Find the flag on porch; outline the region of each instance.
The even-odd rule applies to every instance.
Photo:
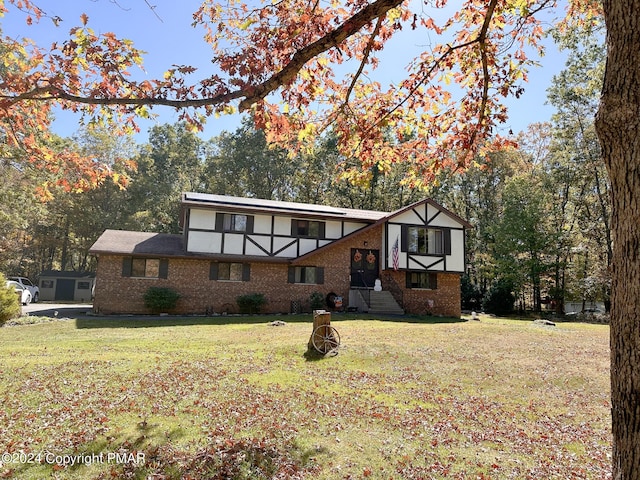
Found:
[[[396,272],[397,271],[399,267],[399,242],[398,237],[397,237],[394,244],[392,248],[392,260],[393,268]]]

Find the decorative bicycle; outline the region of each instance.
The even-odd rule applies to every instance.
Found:
[[[320,325],[312,332],[311,342],[315,350],[322,354],[326,354],[336,349],[340,346],[340,336],[337,330],[332,325]]]

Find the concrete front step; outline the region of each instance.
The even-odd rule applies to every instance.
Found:
[[[369,313],[382,314],[396,314],[401,315],[405,313],[403,309],[397,303],[392,295],[389,291],[370,291],[370,296]]]

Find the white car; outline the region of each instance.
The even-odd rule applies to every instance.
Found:
[[[13,288],[18,296],[19,300],[22,305],[29,305],[32,300],[31,292],[26,287],[19,283],[11,280],[6,282],[7,288]]]
[[[34,303],[38,302],[39,298],[39,287],[31,282],[28,278],[24,277],[7,277],[7,280],[15,282],[21,285],[22,287],[27,289],[30,293],[31,299]]]

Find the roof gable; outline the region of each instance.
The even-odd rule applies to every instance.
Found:
[[[426,198],[424,199],[392,212],[380,220],[386,222],[387,222],[394,218],[398,217],[403,214],[426,204],[430,205],[440,212],[448,217],[456,223],[460,224],[460,227],[467,228],[473,228],[472,225],[461,217],[447,209],[430,198]]]
[[[323,252],[336,246],[348,240],[354,236],[363,234],[407,212],[417,208],[425,204],[431,205],[441,213],[449,217],[457,223],[460,224],[460,228],[473,228],[471,224],[457,215],[432,200],[427,198],[387,214],[374,223],[352,233],[326,245],[294,259],[292,262],[297,263],[304,261],[318,253]]]

